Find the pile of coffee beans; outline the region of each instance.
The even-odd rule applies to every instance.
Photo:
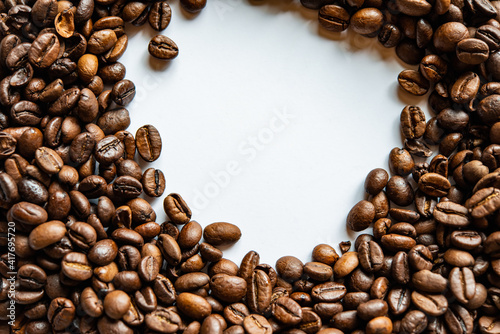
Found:
[[[161,153],[162,141],[158,130],[150,124],[139,128],[135,135],[127,131],[131,121],[126,107],[135,97],[135,85],[125,78],[125,66],[118,61],[127,48],[126,24],[149,25],[159,32],[169,25],[172,10],[166,1],[94,0],[0,0],[0,258],[0,333],[103,333],[266,334],[276,332],[292,334],[500,333],[500,57],[500,0],[301,0],[304,7],[317,11],[320,27],[337,33],[349,29],[368,38],[377,38],[384,47],[391,48],[410,68],[401,72],[397,80],[404,91],[419,96],[428,94],[432,117],[428,121],[419,106],[405,106],[400,115],[403,146],[389,151],[389,172],[374,168],[365,179],[366,198],[357,203],[347,215],[347,227],[356,232],[372,227],[374,232],[357,236],[352,251],[350,241],[340,243],[340,257],[331,245],[319,244],[312,251],[312,261],[305,263],[293,256],[282,256],[274,266],[260,262],[259,253],[250,250],[239,265],[223,257],[221,249],[240,240],[240,228],[230,223],[211,223],[204,228],[192,218],[188,204],[175,192],[163,198],[167,222],[156,223],[156,214],[144,195],[161,198],[166,188],[164,173],[154,167],[143,171],[136,158],[152,163]],[[164,35],[154,36],[147,48],[153,57],[169,60],[179,55],[176,43]],[[206,0],[180,0],[182,9],[195,14],[205,7]]]

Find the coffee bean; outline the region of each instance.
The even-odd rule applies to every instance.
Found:
[[[414,286],[419,290],[424,292],[433,293],[441,293],[446,287],[448,282],[445,278],[440,275],[425,269],[426,270],[421,270],[417,272],[412,276],[411,280]]]
[[[205,227],[203,234],[204,239],[209,243],[216,246],[225,245],[229,245],[234,243],[239,240],[241,236],[241,232],[239,228],[235,225],[230,223],[213,223]]]
[[[69,278],[78,281],[83,281],[89,279],[92,275],[92,268],[85,254],[76,252],[72,252],[67,254],[66,254],[62,260],[61,267],[63,273]]]
[[[426,94],[429,88],[429,83],[423,75],[417,71],[413,70],[404,70],[398,75],[398,80],[400,87],[409,93],[414,95],[419,96]]]
[[[469,37],[469,33],[466,26],[461,23],[457,22],[448,22],[443,24],[436,30],[434,34],[433,41],[434,45],[439,52],[450,52],[454,51],[457,45],[460,41]]]
[[[138,270],[139,275],[143,281],[148,282],[150,282],[154,280],[157,276],[160,270],[160,265],[153,256],[146,256],[148,257],[143,257],[139,265]]]
[[[247,289],[247,284],[245,280],[237,276],[232,276],[224,274],[216,274],[211,278],[210,283],[210,287],[214,296],[222,301],[230,303],[234,303],[239,301],[246,295]]]
[[[94,155],[97,161],[102,164],[109,164],[113,163],[123,156],[124,152],[124,147],[122,142],[116,137],[111,135],[105,137],[95,144]]]
[[[243,325],[243,326],[246,332],[246,333],[253,334],[271,334],[272,330],[270,325],[266,318],[260,315],[254,314],[252,314],[244,318]]]
[[[406,206],[413,202],[414,197],[412,188],[408,181],[402,177],[397,175],[391,177],[388,182],[386,189],[387,194],[388,198],[396,204],[400,206]]]
[[[242,303],[234,303],[225,307],[224,310],[223,314],[225,319],[230,323],[236,325],[242,325],[244,320],[246,316],[250,315],[250,313],[246,305]],[[275,313],[279,313],[279,309],[278,311]],[[299,305],[299,308],[301,311],[300,307]]]
[[[60,156],[53,150],[49,148],[45,147],[41,147],[36,150],[35,155],[35,159],[38,166],[42,171],[50,175],[58,173],[61,169],[64,164]]]
[[[212,308],[206,299],[197,295],[191,293],[183,292],[176,298],[177,306],[182,313],[194,319],[203,319],[208,316],[212,312]]]
[[[62,222],[58,221],[48,221],[50,222],[40,224],[31,231],[29,235],[29,244],[31,248],[35,250],[39,250],[44,248],[59,241],[63,238],[66,233],[66,227]]]
[[[60,51],[60,44],[58,39],[56,35],[52,33],[45,33],[38,36],[33,42],[30,49],[29,48],[28,58],[31,64],[38,68],[46,68],[50,66],[57,58]]]
[[[48,319],[51,324],[53,329],[58,331],[63,330],[70,325],[75,317],[76,310],[74,305],[71,300],[64,298],[60,297],[52,300],[48,309],[47,314]]]
[[[178,56],[179,50],[177,46],[174,41],[167,37],[162,35],[158,35],[153,37],[149,43],[148,48],[149,53],[154,57],[158,59],[169,60],[173,59]]]
[[[357,11],[351,16],[350,25],[354,32],[364,35],[367,35],[378,32],[378,31],[382,26],[384,22],[383,15],[381,11],[375,8],[364,8]]]
[[[450,306],[445,314],[444,319],[449,328],[452,333],[454,332],[456,333],[460,332],[472,333],[473,329],[473,319],[469,312],[461,306],[457,304],[454,304]]]
[[[345,30],[349,27],[350,16],[347,11],[343,8],[339,6],[335,5],[325,5],[319,10],[318,16],[319,24],[324,28],[328,30],[336,32],[340,32]]]
[[[451,89],[450,94],[453,101],[457,103],[467,103],[475,98],[479,89],[480,85],[480,81],[479,77],[476,73],[472,72],[465,72],[456,80]]]
[[[157,160],[160,155],[161,151],[162,144],[160,135],[158,131],[154,126],[150,125],[146,125],[138,129],[136,136],[136,142],[137,150],[141,157],[146,161],[151,162]]]
[[[359,261],[358,256],[356,252],[348,252],[344,254],[343,254],[335,264],[333,268],[334,273],[335,277],[344,277],[346,276],[356,269],[359,264]]]
[[[170,22],[171,18],[171,9],[169,5],[166,1],[158,1],[153,4],[149,13],[148,18],[149,23],[154,30],[161,31],[166,29]]]
[[[497,206],[500,207],[500,199],[498,196],[500,193],[497,189],[493,188],[484,188],[479,190],[467,201],[466,206],[468,208],[471,215],[474,219],[482,218],[488,215],[497,210]]]

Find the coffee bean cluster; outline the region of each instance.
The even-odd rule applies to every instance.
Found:
[[[500,333],[500,81],[500,34],[499,1],[479,0],[301,0],[303,6],[318,11],[319,26],[337,33],[349,29],[368,38],[377,38],[384,47],[394,47],[399,58],[415,68],[402,71],[397,79],[402,89],[414,95],[428,95],[432,116],[428,121],[419,106],[405,106],[400,116],[403,145],[389,153],[389,172],[375,168],[365,179],[366,198],[355,205],[347,216],[347,228],[359,232],[371,226],[374,233],[358,235],[352,251],[350,241],[340,243],[341,257],[331,245],[319,244],[312,251],[312,261],[305,263],[291,255],[280,258],[274,266],[260,262],[259,253],[250,250],[239,265],[225,258],[220,248],[236,243],[242,235],[238,227],[229,223],[212,223],[204,228],[192,218],[188,204],[175,192],[163,199],[167,222],[156,224],[156,213],[145,198],[162,196],[166,187],[164,174],[154,167],[143,171],[136,158],[152,163],[159,157],[163,141],[153,125],[141,126],[134,135],[126,130],[131,122],[126,106],[134,99],[135,85],[125,78],[125,67],[118,61],[127,48],[126,24],[141,25],[146,23],[159,32],[169,25],[172,10],[166,1],[93,0],[4,0],[0,2],[0,239],[0,320],[7,320],[10,262],[7,251],[9,222],[15,222],[16,325],[0,324],[0,333],[107,333],[264,334],[278,332],[291,334],[488,333]],[[178,56],[178,46],[169,38],[159,34],[151,39],[147,49],[153,57],[169,60]],[[183,9],[194,14],[204,8],[207,0],[180,0]]]

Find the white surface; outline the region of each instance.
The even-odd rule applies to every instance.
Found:
[[[346,232],[345,219],[350,208],[363,197],[363,183],[367,172],[376,167],[387,168],[388,153],[393,147],[402,145],[399,132],[399,114],[405,104],[411,102],[424,106],[424,99],[416,100],[398,90],[397,75],[404,68],[392,51],[383,49],[375,39],[367,39],[351,33],[335,34],[319,29],[315,11],[304,9],[299,4],[278,0],[266,0],[259,5],[237,0],[209,0],[206,8],[197,17],[188,17],[177,1],[172,2],[172,21],[163,33],[173,39],[180,48],[179,56],[169,63],[152,60],[147,51],[148,40],[156,34],[152,29],[132,29],[131,37],[126,54],[121,60],[127,67],[127,77],[136,83],[138,94],[129,108],[132,119],[130,130],[134,133],[139,126],[150,123],[159,129],[163,142],[162,157],[152,165],[166,173],[167,193],[178,192],[183,196],[194,211],[193,219],[205,226],[211,222],[225,221],[237,224],[244,235],[236,245],[224,251],[225,257],[239,263],[246,252],[253,249],[261,254],[261,262],[272,264],[281,256],[292,255],[309,262],[312,249],[317,243],[329,243],[338,250],[339,241],[355,239]],[[154,201],[159,223],[165,220],[161,198]],[[219,174],[219,185],[214,181]]]

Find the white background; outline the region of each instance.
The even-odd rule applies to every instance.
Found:
[[[140,29],[129,27],[130,38],[127,53],[120,59],[127,67],[127,77],[135,82],[137,89],[136,99],[128,108],[132,118],[131,133],[144,124],[153,124],[159,129],[163,142],[162,157],[151,165],[165,172],[167,186],[165,194],[179,192],[194,211],[193,219],[205,226],[211,222],[226,221],[239,225],[243,234],[241,240],[234,246],[224,251],[224,256],[239,264],[245,253],[253,249],[261,254],[261,262],[273,265],[278,258],[285,255],[295,255],[305,262],[310,261],[312,248],[319,243],[329,243],[338,250],[339,241],[355,239],[346,231],[345,220],[351,207],[364,196],[363,185],[366,174],[375,167],[388,168],[388,153],[394,147],[402,145],[399,129],[399,114],[407,103],[416,103],[425,108],[425,99],[415,99],[398,89],[397,75],[404,67],[393,51],[382,48],[376,39],[369,39],[350,33],[330,33],[317,26],[317,11],[302,8],[299,3],[280,0],[266,0],[259,4],[238,0],[209,0],[206,8],[197,16],[189,15],[181,9],[178,0],[171,1],[172,21],[163,33],[174,40],[180,49],[179,56],[169,63],[152,59],[147,52],[147,43],[156,33],[148,26]],[[161,197],[152,201],[160,223],[165,220]],[[289,115],[281,119],[276,115]]]

